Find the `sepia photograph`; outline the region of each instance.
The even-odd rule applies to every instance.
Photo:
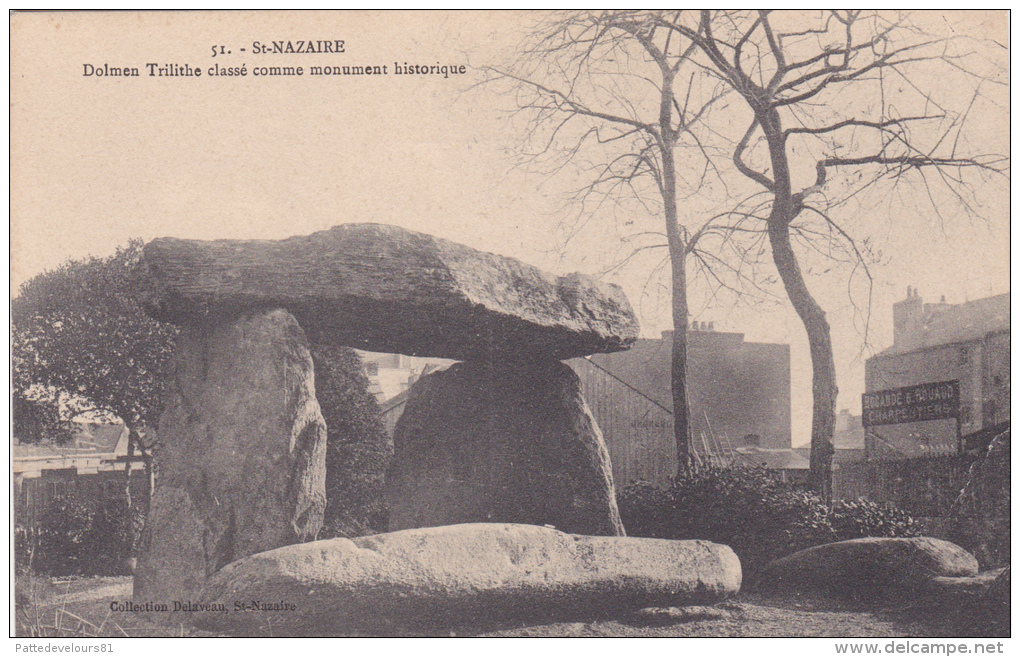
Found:
[[[755,649],[772,638],[788,653],[1004,653],[1010,649],[1010,99],[1009,10],[599,10],[548,11],[10,11],[10,635],[12,652],[107,652],[164,646],[223,650],[209,638],[500,638],[665,638],[658,651]]]

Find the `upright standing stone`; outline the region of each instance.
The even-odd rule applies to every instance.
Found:
[[[324,508],[326,429],[315,395],[313,368],[305,335],[289,312],[277,310],[247,312],[234,320],[210,326],[186,328],[181,335],[175,363],[176,369],[159,427],[158,481],[142,540],[142,553],[135,573],[135,602],[172,605],[172,600],[186,600],[202,586],[206,579],[224,566],[243,557],[282,546],[314,539],[321,525]]]
[[[448,369],[423,377],[414,386],[394,434],[394,457],[387,475],[387,497],[390,507],[390,530],[473,522],[516,523],[553,526],[564,532],[591,535],[625,535],[615,500],[609,457],[599,429],[581,395],[579,377],[560,361],[500,362],[475,361],[455,364]]]

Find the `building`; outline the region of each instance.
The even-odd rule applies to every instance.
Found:
[[[391,439],[394,435],[397,422],[402,414],[406,405],[410,390],[406,390],[390,398],[380,402],[380,416],[385,430]]]
[[[908,287],[906,298],[893,305],[894,333],[893,345],[867,360],[865,372],[865,391],[872,392],[926,383],[958,380],[960,399],[959,418],[869,427],[866,434],[865,449],[869,459],[895,459],[956,452],[961,437],[1010,420],[1010,293],[953,305],[947,304],[944,297],[937,303],[925,304],[916,289]]]
[[[790,345],[746,342],[742,333],[715,331],[711,324],[695,322],[688,334],[688,380],[692,430],[697,460],[723,465],[739,460],[784,463],[796,469],[802,459],[795,455],[776,455],[775,450],[791,452]],[[627,351],[610,354],[598,354],[568,361],[581,378],[583,393],[601,429],[611,457],[615,482],[621,486],[640,479],[665,487],[676,473],[676,446],[673,432],[671,366],[673,331],[665,331],[660,339],[640,339]],[[740,455],[739,448],[749,453]]]
[[[383,403],[405,393],[416,380],[428,373],[447,366],[455,361],[445,359],[413,357],[399,354],[368,352],[357,350],[357,354],[361,357],[365,373],[369,381],[369,392],[375,396],[378,402]]]
[[[834,470],[838,470],[844,465],[865,460],[865,433],[861,415],[852,415],[848,409],[843,409],[836,415],[833,439],[834,450],[833,459]],[[810,445],[793,448],[799,454],[806,460],[810,459]]]
[[[833,444],[836,450],[859,450],[863,452],[865,439],[865,434],[861,415],[851,415],[848,409],[842,409],[836,416],[834,429]]]
[[[843,409],[836,415],[833,440],[834,451],[834,462],[837,467],[841,464],[859,461],[866,459],[865,446],[865,432],[861,415],[852,415],[847,409]]]
[[[779,472],[780,480],[788,483],[800,485],[806,485],[810,466],[809,461],[809,450],[789,449],[766,449],[751,445],[734,448],[732,457],[728,463],[728,467],[763,467]]]
[[[67,497],[79,500],[91,506],[95,506],[107,500],[123,498],[125,494],[125,471],[128,460],[128,428],[122,424],[107,424],[89,423],[78,426],[72,440],[64,445],[14,443],[12,451],[13,502],[17,523],[34,527],[54,498]],[[149,481],[145,460],[138,454],[130,459],[132,467],[131,493],[134,501],[148,501]]]

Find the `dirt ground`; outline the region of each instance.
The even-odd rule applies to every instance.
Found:
[[[520,627],[486,632],[481,636],[516,637],[915,637],[956,636],[955,623],[929,610],[887,603],[857,604],[824,598],[743,592],[735,598],[711,607],[693,607],[630,615],[624,618]],[[131,600],[131,577],[105,577],[88,579],[20,578],[18,584],[18,636],[211,636],[207,633],[184,626],[170,627],[157,625],[140,616],[111,611],[111,602]]]
[[[490,633],[485,636],[646,637],[902,637],[938,636],[952,633],[940,627],[937,619],[915,614],[912,609],[881,607],[872,609],[822,598],[786,597],[742,592],[735,598],[711,607],[688,608],[673,616],[660,619],[637,618],[527,627]]]
[[[140,616],[111,611],[111,603],[130,600],[132,595],[132,577],[60,578],[26,577],[19,574],[16,583],[16,636],[81,637],[143,637],[210,636],[205,633],[184,626],[170,627],[155,624]]]

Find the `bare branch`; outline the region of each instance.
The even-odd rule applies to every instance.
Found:
[[[656,134],[655,125],[628,118],[590,109],[580,103],[571,99],[564,93],[547,87],[539,83],[494,67],[483,67],[482,70],[500,77],[514,80],[521,84],[529,86],[550,98],[555,103],[551,108],[560,111],[569,111],[581,115],[630,126],[647,131],[652,134]]]
[[[828,167],[857,166],[872,164],[878,164],[888,166],[899,175],[910,169],[918,169],[926,167],[939,168],[950,167],[954,168],[973,167],[990,171],[1004,175],[1005,166],[1009,159],[999,156],[988,156],[984,158],[966,158],[918,156],[886,156],[878,154],[853,158],[845,158],[831,157],[817,163],[816,167],[817,177],[815,187],[825,184]]]
[[[734,150],[732,158],[735,166],[742,174],[758,183],[767,189],[771,191],[775,190],[775,183],[765,175],[759,172],[754,170],[743,161],[742,155],[747,146],[752,135],[759,124],[756,118],[751,124]]]
[[[944,115],[932,115],[930,116],[923,116],[907,117],[877,122],[860,119],[849,119],[827,126],[812,128],[803,127],[801,128],[792,128],[785,130],[784,135],[786,137],[793,134],[810,134],[815,135],[833,132],[840,129],[853,126],[858,127],[866,127],[878,129],[882,129],[903,124],[910,121],[931,120],[944,118]]]

